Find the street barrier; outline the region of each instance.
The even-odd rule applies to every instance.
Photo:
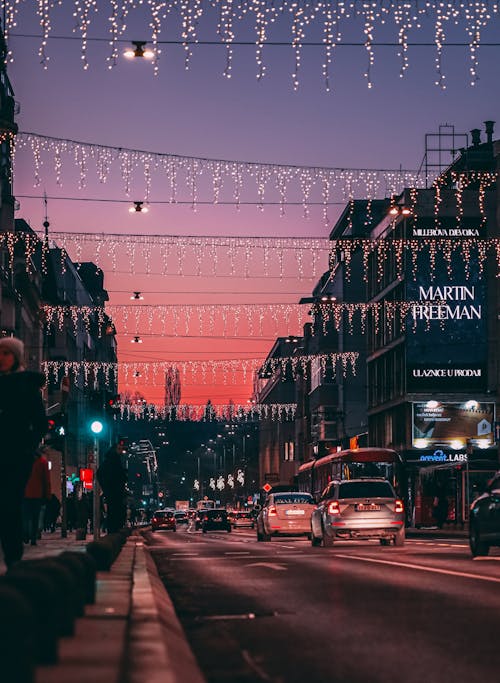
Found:
[[[35,620],[33,611],[28,601],[21,592],[12,586],[1,582],[0,587],[0,612],[1,616],[0,623],[0,656],[2,679],[6,681],[14,681],[18,683],[32,683],[34,675],[34,645],[35,633],[34,626]]]

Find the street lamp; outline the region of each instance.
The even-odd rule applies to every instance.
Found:
[[[100,536],[100,488],[98,483],[96,474],[99,467],[99,436],[103,432],[104,426],[103,421],[96,419],[90,423],[90,430],[94,436],[94,466],[93,489],[93,535],[94,541],[98,540]]]

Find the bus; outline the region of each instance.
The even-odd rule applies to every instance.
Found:
[[[400,496],[403,485],[403,462],[401,456],[394,450],[385,448],[367,447],[368,448],[351,449],[335,452],[316,460],[307,462],[300,466],[298,472],[298,486],[300,491],[311,493],[317,500],[322,492],[332,480],[353,479],[363,477],[382,477],[389,480]]]

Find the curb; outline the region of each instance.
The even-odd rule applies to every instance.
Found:
[[[155,563],[142,541],[136,544],[136,553],[134,565],[134,583],[132,591],[132,605],[129,631],[127,671],[127,683],[207,683],[189,645],[172,603],[158,574]]]

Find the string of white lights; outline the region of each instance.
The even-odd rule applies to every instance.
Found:
[[[288,403],[257,404],[253,403],[239,404],[232,403],[228,404],[182,404],[175,406],[158,405],[153,403],[134,402],[130,403],[120,404],[120,419],[135,419],[181,421],[222,421],[227,422],[236,421],[240,422],[245,421],[265,420],[282,421],[293,420],[296,412],[296,403]]]
[[[132,275],[144,269],[145,273],[184,276],[215,276],[220,275],[246,277],[277,275],[281,278],[291,274],[300,279],[309,279],[328,268],[329,243],[328,239],[300,237],[239,237],[164,235],[141,235],[51,232],[49,244],[45,242],[43,235],[35,232],[18,232],[0,233],[0,247],[6,246],[12,267],[15,253],[20,258],[23,254],[16,253],[16,245],[21,244],[28,273],[33,266],[32,256],[39,250],[41,254],[42,270],[46,272],[50,246],[60,248],[59,268],[65,273],[68,254],[76,265],[84,261],[91,261],[107,272],[117,272],[119,262],[125,262],[127,270]]]
[[[288,198],[291,193],[301,201],[306,218],[309,214],[309,209],[315,189],[322,203],[324,223],[328,225],[328,206],[334,197],[344,202],[356,197],[369,199],[397,194],[405,187],[425,187],[425,179],[420,171],[400,169],[376,169],[329,167],[319,167],[193,157],[109,146],[46,136],[29,132],[21,132],[16,136],[14,154],[15,159],[22,150],[28,150],[32,158],[35,188],[44,183],[43,169],[48,167],[58,186],[62,186],[66,161],[76,169],[79,177],[78,186],[81,191],[87,186],[92,169],[99,183],[105,184],[116,167],[119,171],[125,195],[129,198],[133,192],[138,192],[141,206],[137,212],[146,207],[151,194],[153,178],[159,177],[163,196],[168,195],[172,204],[177,201],[182,190],[187,193],[193,207],[205,197],[215,205],[226,197],[232,200],[237,210],[248,194],[256,198],[257,206],[263,210],[266,199],[271,195],[278,203],[283,216]],[[141,178],[140,193],[133,184]]]
[[[319,324],[325,334],[330,323],[337,332],[344,324],[351,335],[354,331],[354,324],[364,334],[366,330],[367,319],[370,314],[377,334],[381,325],[392,325],[397,321],[403,330],[405,326],[407,315],[418,302],[405,301],[381,302],[353,302],[319,301],[305,304],[208,304],[132,305],[84,306],[43,305],[44,322],[47,327],[55,326],[61,331],[69,319],[76,335],[82,324],[88,333],[96,324],[99,336],[115,330],[121,334],[150,334],[176,336],[191,336],[191,331],[203,336],[239,336],[243,327],[250,336],[263,336],[265,326],[267,335],[273,328],[277,336],[284,328],[291,334],[290,330],[301,330],[312,315],[313,333]]]
[[[324,373],[334,377],[340,372],[345,378],[348,372],[356,375],[356,364],[359,354],[355,352],[332,353],[290,356],[278,358],[261,358],[221,360],[215,359],[197,360],[133,362],[75,361],[44,361],[41,365],[48,381],[59,381],[64,376],[68,377],[79,386],[96,388],[102,386],[113,388],[119,381],[127,384],[164,386],[166,373],[178,371],[182,383],[229,384],[244,383],[257,372],[263,377],[281,376],[282,381],[291,376],[295,378],[300,374],[307,376],[312,361],[319,363]]]
[[[158,74],[162,31],[178,22],[185,53],[184,68],[189,69],[193,45],[201,36],[201,28],[215,22],[218,39],[226,51],[224,76],[231,79],[234,47],[238,27],[253,26],[257,79],[265,77],[267,69],[264,59],[264,48],[273,35],[273,28],[284,25],[290,34],[288,42],[293,52],[295,63],[292,78],[294,90],[298,88],[303,46],[309,34],[318,35],[324,44],[323,75],[326,89],[330,90],[329,69],[337,46],[341,44],[347,27],[356,26],[362,35],[367,55],[366,79],[368,87],[372,87],[372,72],[375,61],[374,46],[377,28],[393,26],[399,45],[398,56],[401,61],[400,75],[404,76],[409,64],[409,35],[427,29],[434,30],[436,85],[445,89],[445,78],[441,63],[442,55],[450,30],[463,26],[468,45],[470,62],[469,73],[471,86],[478,81],[478,50],[484,30],[499,16],[499,0],[475,0],[471,3],[460,0],[369,0],[365,2],[358,0],[276,0],[271,3],[263,0],[140,0],[73,0],[72,19],[81,38],[81,59],[84,70],[88,68],[88,47],[89,33],[95,17],[99,13],[108,18],[108,28],[110,52],[107,59],[108,67],[113,67],[119,59],[118,41],[122,39],[136,9],[149,11],[149,27],[152,50],[144,51],[146,41],[138,42],[132,56],[151,58],[154,70]],[[47,69],[49,59],[48,46],[54,15],[72,4],[39,0],[32,3],[36,9],[42,33],[39,54],[41,64]],[[15,29],[19,11],[28,0],[4,0],[4,10],[6,34]]]

